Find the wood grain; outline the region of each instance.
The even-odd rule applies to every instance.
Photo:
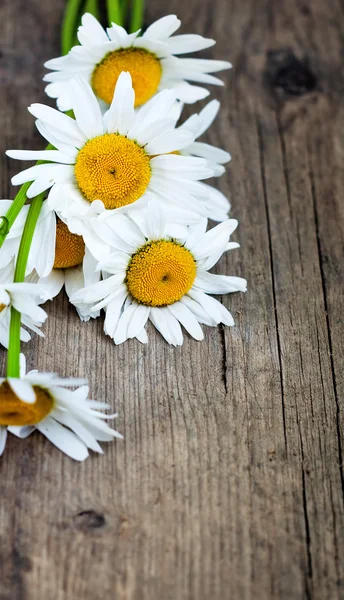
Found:
[[[217,271],[247,276],[250,292],[222,299],[235,315],[236,328],[208,329],[203,344],[187,338],[181,350],[168,347],[151,327],[148,347],[132,341],[116,348],[102,333],[102,320],[82,325],[62,294],[50,307],[45,340],[35,339],[25,347],[31,367],[88,377],[93,395],[111,402],[120,415],[118,425],[126,440],[106,447],[104,457],[93,456],[83,465],[73,463],[37,434],[25,441],[11,439],[0,465],[1,489],[0,516],[0,600],[96,600],[100,599],[135,600],[305,599],[332,600],[344,598],[343,415],[343,357],[344,135],[343,5],[337,0],[241,0],[170,0],[167,7],[157,0],[147,0],[146,23],[171,11],[183,19],[183,32],[192,31],[218,39],[208,56],[231,59],[236,68],[224,77],[227,88],[215,91],[222,104],[221,115],[207,139],[230,150],[234,160],[219,185],[231,198],[234,216],[241,222],[237,237],[243,247],[220,261]],[[45,101],[41,80],[44,60],[57,55],[63,0],[3,0],[1,7],[0,109],[2,197],[14,196],[8,180],[19,166],[2,156],[6,148],[43,147],[25,108],[32,102]],[[0,355],[4,373],[5,354]]]

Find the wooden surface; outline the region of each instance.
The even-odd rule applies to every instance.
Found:
[[[102,320],[82,325],[62,294],[49,308],[50,320],[45,328],[46,338],[25,346],[30,366],[71,375],[88,376],[94,397],[110,401],[119,413],[118,429],[125,434],[125,441],[106,446],[104,457],[94,455],[81,466],[66,458],[38,434],[26,441],[11,439],[0,465],[0,600],[182,600],[305,599],[334,600],[344,598],[343,421],[343,293],[344,131],[343,4],[338,0],[169,0],[147,0],[146,23],[171,11],[183,18],[183,31],[213,36],[219,42],[207,55],[231,60],[236,68],[224,76],[228,87],[216,91],[224,106],[209,139],[231,151],[234,160],[219,186],[229,195],[240,226],[236,238],[243,247],[220,261],[218,271],[248,277],[249,293],[224,297],[236,320],[235,329],[207,329],[205,343],[186,338],[183,349],[169,348],[151,327],[147,348],[133,341],[116,348],[102,333]],[[8,178],[20,167],[3,156],[5,148],[43,148],[25,106],[43,100],[43,60],[57,55],[63,0],[1,0],[0,108],[2,198],[15,195]],[[1,354],[1,374],[6,366]]]

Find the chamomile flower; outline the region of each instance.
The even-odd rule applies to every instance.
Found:
[[[70,457],[78,461],[84,461],[88,456],[88,448],[99,453],[103,452],[98,441],[111,441],[114,437],[123,437],[108,425],[105,420],[114,418],[118,415],[108,415],[101,413],[98,409],[108,409],[109,405],[96,401],[87,399],[89,390],[84,380],[72,379],[61,379],[54,374],[31,371],[25,375],[25,362],[22,357],[23,364],[20,378],[0,378],[0,454],[4,449],[6,441],[6,430],[19,437],[24,438],[37,429],[60,450]],[[67,388],[74,388],[81,385],[73,391]]]
[[[72,296],[72,301],[92,304],[93,310],[106,309],[105,332],[118,344],[135,337],[145,343],[147,339],[145,326],[149,318],[168,343],[177,346],[183,343],[182,325],[196,341],[204,339],[200,323],[212,326],[222,323],[229,325],[234,325],[232,316],[222,304],[207,294],[222,294],[246,290],[246,281],[239,277],[212,274],[208,272],[226,250],[238,247],[237,243],[229,242],[230,235],[237,228],[237,221],[232,219],[226,221],[206,232],[207,220],[196,226],[190,227],[184,239],[175,239],[167,234],[166,221],[157,206],[151,205],[147,211],[131,211],[127,215],[115,214],[107,217],[105,225],[109,244],[111,240],[111,230],[113,252],[107,261],[99,265],[103,270],[103,281],[90,286]],[[100,216],[99,232],[101,228],[102,215]]]
[[[194,134],[186,129],[175,129],[175,121],[167,116],[175,100],[174,92],[165,89],[138,111],[134,112],[134,91],[132,87],[130,74],[122,73],[118,80],[114,97],[109,111],[103,116],[97,101],[88,83],[81,80],[70,81],[72,103],[76,120],[49,107],[37,103],[28,109],[38,119],[37,126],[42,135],[58,150],[34,151],[8,150],[7,155],[17,159],[42,159],[49,162],[22,171],[11,180],[15,186],[33,180],[27,193],[30,198],[51,187],[48,203],[67,224],[74,233],[84,234],[84,222],[94,210],[127,209],[130,204],[144,203],[154,198],[164,205],[174,206],[176,213],[182,212],[185,219],[211,215],[211,202],[203,202],[198,199],[200,180],[213,176],[213,170],[208,167],[205,159],[172,154],[190,146],[194,140]]]
[[[201,86],[190,85],[187,81],[205,84],[223,85],[223,82],[211,74],[231,67],[230,62],[195,58],[178,58],[178,55],[199,51],[214,45],[215,41],[195,34],[172,36],[182,23],[175,15],[165,16],[151,25],[141,37],[140,31],[129,34],[121,27],[113,23],[106,31],[92,15],[85,13],[82,18],[82,24],[78,31],[79,46],[73,47],[67,55],[47,61],[44,66],[54,71],[45,76],[44,80],[49,82],[45,92],[52,98],[56,98],[59,109],[65,111],[72,108],[73,104],[68,83],[71,77],[81,75],[92,87],[97,97],[107,105],[111,104],[116,83],[121,72],[126,71],[131,74],[136,97],[135,107],[143,105],[159,91],[173,88],[176,92],[177,98],[186,103],[193,103],[208,96],[209,92]]]
[[[78,290],[99,280],[100,276],[96,269],[97,261],[92,255],[81,236],[72,233],[64,222],[58,218],[54,210],[50,208],[48,202],[44,200],[32,241],[26,272],[26,281],[32,283],[39,283],[41,291],[41,303],[54,298],[64,286],[68,297]],[[8,265],[17,255],[29,206],[25,205],[20,212],[0,251],[0,269]],[[90,314],[86,307],[76,306],[79,315],[82,320],[88,320],[98,314]],[[0,201],[0,210],[7,210],[11,205],[12,201]],[[104,250],[99,241],[97,246]]]
[[[39,305],[42,301],[44,291],[42,286],[31,283],[13,283],[14,269],[13,261],[0,270],[0,344],[8,349],[11,313],[12,306],[21,313],[21,320],[22,324],[42,337],[44,335],[39,329],[45,321],[47,317],[46,313]],[[30,333],[21,327],[20,335],[20,339],[26,342],[31,339]]]

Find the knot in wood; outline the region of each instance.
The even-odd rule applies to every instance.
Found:
[[[300,60],[289,47],[285,49],[275,50],[268,51],[267,56],[265,70],[265,79],[268,84],[279,97],[289,97],[300,96],[314,91],[317,87],[317,79],[310,67],[306,58]]]

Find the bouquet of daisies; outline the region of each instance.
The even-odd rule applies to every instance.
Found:
[[[85,460],[89,449],[101,453],[99,442],[121,437],[106,421],[117,416],[101,411],[111,408],[106,404],[89,399],[85,380],[61,379],[55,375],[33,371],[25,374],[25,358],[20,353],[20,341],[28,342],[31,331],[42,336],[41,327],[47,316],[41,305],[55,297],[64,287],[82,322],[105,314],[104,331],[117,345],[135,337],[142,343],[148,343],[146,325],[149,320],[168,344],[183,345],[183,329],[196,340],[203,340],[203,326],[234,325],[230,312],[212,296],[246,290],[246,281],[240,277],[209,272],[224,253],[239,246],[230,238],[239,223],[228,217],[230,205],[226,197],[206,181],[224,173],[230,154],[199,140],[217,116],[220,104],[214,99],[185,120],[182,115],[185,104],[192,104],[207,97],[209,93],[204,84],[222,85],[222,81],[212,74],[231,67],[228,62],[180,56],[208,48],[216,42],[194,34],[175,35],[181,23],[175,15],[164,16],[142,32],[143,0],[132,0],[129,34],[125,28],[125,0],[107,0],[108,28],[104,29],[97,18],[100,0],[92,3],[92,13],[78,15],[78,2],[68,0],[62,31],[63,56],[47,61],[46,94],[56,100],[57,109],[44,104],[32,104],[28,109],[47,147],[41,150],[8,150],[6,155],[17,160],[33,160],[35,164],[13,176],[12,186],[21,186],[14,200],[0,200],[0,343],[8,349],[7,377],[0,381],[0,454],[4,451],[8,432],[23,438],[37,429],[66,454],[77,460]],[[210,228],[208,220],[219,223]]]

